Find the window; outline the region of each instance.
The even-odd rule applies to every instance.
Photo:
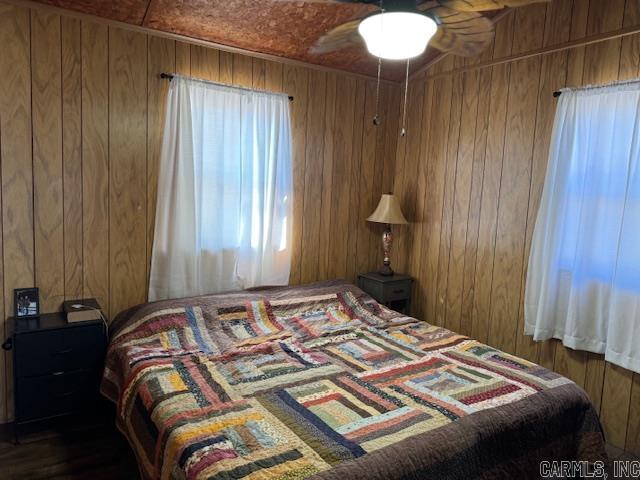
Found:
[[[563,92],[557,109],[546,179],[530,255],[525,304],[525,333],[533,335],[536,340],[559,338],[569,347],[605,354],[606,360],[636,371],[640,371],[640,352],[632,344],[632,338],[640,339],[640,249],[637,245],[640,234],[640,82],[631,82],[619,85]]]
[[[252,91],[175,77],[169,91],[160,165],[157,210],[149,295],[150,299],[173,298],[240,289],[261,285],[276,285],[288,283],[291,253],[288,247],[291,227],[291,141],[288,99],[286,95]]]

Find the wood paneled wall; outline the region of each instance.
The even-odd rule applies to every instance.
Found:
[[[96,296],[110,317],[146,299],[153,232],[158,161],[167,83],[158,74],[166,70],[227,83],[286,92],[296,97],[292,105],[294,148],[294,251],[291,284],[338,277],[354,280],[356,272],[372,269],[379,262],[379,229],[364,222],[383,191],[395,190],[412,225],[398,229],[394,265],[416,277],[415,316],[470,335],[559,371],[584,387],[600,411],[609,442],[640,453],[640,377],[603,361],[602,356],[566,349],[557,340],[538,344],[523,335],[522,302],[529,246],[543,182],[555,103],[551,93],[559,88],[640,76],[640,35],[433,79],[429,76],[492,58],[496,59],[640,23],[640,0],[555,0],[550,4],[522,8],[500,20],[494,45],[479,58],[468,60],[449,57],[410,83],[407,136],[398,141],[400,87],[383,84],[379,111],[386,121],[377,129],[371,122],[375,109],[375,82],[360,77],[271,62],[47,12],[0,3],[0,183],[1,319],[11,316],[13,288],[39,286],[43,311],[58,310],[63,299]],[[13,418],[11,359],[6,353],[0,359],[0,422]],[[9,335],[9,325],[3,320],[1,334]]]
[[[430,78],[477,62],[503,58],[640,23],[640,0],[555,0],[550,3],[518,9],[499,21],[493,46],[479,58],[468,60],[448,57],[411,82],[407,136],[397,146],[395,189],[412,224],[399,229],[394,261],[397,269],[406,271],[416,278],[415,316],[472,336],[491,345],[539,363],[573,379],[586,390],[600,414],[609,442],[640,454],[640,375],[604,362],[602,356],[564,348],[557,340],[537,344],[523,334],[523,298],[529,247],[543,184],[556,102],[551,93],[564,86],[597,84],[640,76],[640,35],[633,36],[499,65]]]
[[[59,15],[37,8],[29,9],[0,2],[0,113],[1,217],[0,320],[12,315],[13,288],[39,286],[43,312],[58,310],[64,299],[96,296],[110,317],[146,299],[153,232],[158,165],[167,81],[159,79],[160,72],[172,72],[239,85],[284,92],[296,97],[291,106],[294,149],[294,249],[291,284],[338,277],[354,279],[356,272],[371,269],[376,262],[380,232],[363,221],[374,208],[381,193],[392,188],[400,89],[393,84],[382,85],[380,107],[387,121],[377,128],[371,123],[375,108],[375,81],[356,76],[282,64],[234,54]],[[13,418],[10,354],[0,356],[0,422]],[[10,333],[8,324],[3,319],[0,330],[3,338]]]

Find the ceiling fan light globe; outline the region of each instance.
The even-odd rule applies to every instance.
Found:
[[[423,53],[431,39],[437,31],[437,23],[428,16],[414,12],[393,11],[377,13],[366,18],[360,23],[358,30],[365,42],[368,50],[372,55],[386,59],[397,60],[413,58]]]

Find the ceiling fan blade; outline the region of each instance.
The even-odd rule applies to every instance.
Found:
[[[478,12],[483,11],[496,10],[509,7],[513,8],[525,6],[532,4],[549,2],[551,0],[437,0],[443,6],[460,11],[469,12]]]
[[[451,34],[443,30],[438,32],[429,43],[429,46],[437,49],[443,52],[465,57],[471,57],[479,55],[482,52],[490,45],[493,39],[493,33],[480,35],[463,35]]]
[[[352,21],[342,24],[334,28],[318,39],[315,44],[311,47],[310,52],[314,54],[322,54],[342,49],[349,46],[360,45],[363,43],[361,37],[358,32],[358,27],[362,19],[357,19]]]
[[[479,13],[471,11],[459,11],[446,7],[431,4],[420,9],[435,17],[439,23],[438,31],[428,45],[441,51],[461,56],[474,56],[478,54],[491,44],[494,37],[494,25],[492,21]]]

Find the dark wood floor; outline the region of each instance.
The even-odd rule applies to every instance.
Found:
[[[69,480],[135,480],[139,478],[135,459],[126,441],[113,425],[112,420],[102,418],[88,424],[78,419],[60,420],[47,425],[46,429],[36,432],[20,434],[19,445],[14,443],[13,429],[9,426],[4,426],[0,431],[0,480],[38,480],[42,479]]]
[[[609,457],[610,462],[608,474],[608,479],[627,479],[629,480],[634,479],[638,479],[638,477],[626,477],[614,476],[613,467],[613,461],[631,461],[640,462],[640,456],[632,454],[611,445],[607,444],[606,447],[607,453]]]
[[[19,444],[14,444],[13,429],[9,426],[0,426],[0,480],[63,480],[139,480],[135,459],[125,439],[114,427],[112,418],[101,418],[89,424],[77,419],[67,419],[48,426],[45,430],[21,435]],[[608,445],[607,451],[611,460],[640,460],[640,458]],[[614,479],[611,471],[608,478]]]

